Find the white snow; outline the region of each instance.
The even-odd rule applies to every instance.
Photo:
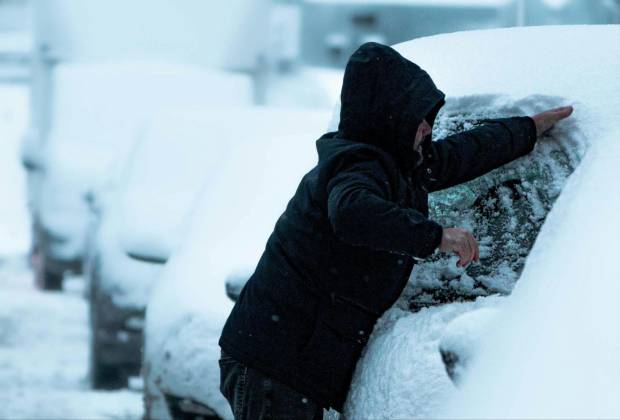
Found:
[[[269,151],[269,139],[300,133],[300,138],[310,132],[314,134],[324,127],[328,115],[327,111],[289,110],[267,107],[223,107],[209,108],[178,109],[155,116],[143,133],[143,139],[137,146],[119,180],[119,190],[102,209],[101,222],[95,245],[96,263],[101,272],[102,281],[101,286],[109,291],[117,303],[125,306],[144,307],[161,267],[129,259],[127,254],[167,259],[184,238],[188,220],[202,191],[219,191],[227,186],[234,185],[265,171],[263,167],[267,160],[249,164],[244,159],[264,156],[264,151],[254,152],[255,148],[265,147]],[[293,136],[291,141],[292,155],[304,150]],[[220,208],[222,197],[212,195],[212,206]],[[233,172],[226,168],[236,164]],[[240,159],[244,160],[242,164],[235,163]]]
[[[448,324],[445,328],[440,339],[439,346],[442,353],[446,352],[456,356],[458,361],[453,374],[457,384],[461,383],[464,376],[469,373],[474,376],[477,372],[471,372],[470,366],[482,350],[481,346],[484,338],[489,332],[493,322],[498,318],[499,310],[492,308],[480,308],[482,309],[473,310],[458,317]]]
[[[343,70],[308,66],[301,66],[296,70],[290,73],[273,74],[267,83],[266,104],[270,106],[292,108],[318,108],[331,110],[333,106],[339,99],[343,74]]]
[[[441,408],[445,401],[454,391],[454,386],[446,374],[438,348],[439,341],[447,324],[463,313],[479,308],[493,307],[501,303],[501,298],[491,297],[472,302],[457,303],[426,308],[415,314],[403,308],[394,307],[386,312],[376,325],[362,360],[355,373],[353,386],[349,394],[346,410],[347,418],[379,418],[383,419],[404,418],[432,418],[434,413]]]
[[[33,274],[26,264],[30,232],[25,190],[25,175],[19,161],[19,142],[26,125],[28,96],[25,88],[16,86],[0,86],[0,194],[2,201],[0,208],[0,390],[0,419],[28,419],[139,418],[142,414],[142,395],[138,392],[125,390],[116,392],[92,392],[88,390],[87,378],[89,329],[87,308],[81,293],[82,282],[74,278],[67,282],[68,291],[61,294],[44,293],[34,288]]]
[[[47,293],[35,290],[31,272],[26,265],[24,258],[0,259],[0,389],[0,419],[49,419],[120,418],[133,419],[142,417],[142,396],[140,392],[127,390],[111,392],[90,392],[87,379],[89,330],[87,305],[81,294],[82,281],[68,281],[69,290],[61,294]]]
[[[315,140],[323,133],[329,117],[329,112],[311,114],[305,111],[294,118],[290,111],[274,115],[278,120],[265,118],[266,114],[237,125],[233,129],[246,133],[238,137],[249,136],[249,141],[233,140],[234,134],[229,132],[223,138],[232,142],[228,161],[222,164],[212,183],[204,189],[200,204],[194,211],[192,226],[186,239],[167,265],[147,308],[146,339],[145,351],[146,371],[145,385],[153,398],[154,412],[161,403],[161,390],[206,403],[227,418],[231,416],[229,405],[219,392],[219,347],[217,343],[224,322],[233,306],[225,294],[224,282],[231,274],[252,273],[278,217],[284,210],[300,179],[316,162]]]
[[[83,250],[88,211],[83,197],[91,189],[97,187],[130,150],[146,118],[168,108],[184,106],[188,107],[210,104],[250,104],[252,100],[251,83],[247,76],[204,70],[176,64],[144,61],[61,65],[54,72],[53,119],[50,136],[44,142],[45,172],[41,179],[39,191],[34,192],[34,209],[44,227],[56,235],[68,240],[54,252],[67,258],[79,256]]]
[[[405,302],[400,302],[382,318],[358,367],[347,410],[351,416],[384,418],[395,417],[505,418],[620,418],[620,306],[616,304],[620,289],[620,269],[617,264],[620,203],[617,168],[620,157],[620,127],[617,117],[620,111],[620,28],[616,26],[574,26],[478,31],[423,38],[398,46],[399,50],[426,70],[448,97],[499,93],[517,99],[535,95],[563,96],[576,110],[570,120],[558,125],[554,135],[558,138],[571,127],[579,128],[586,141],[585,155],[548,215],[513,293],[502,305],[502,314],[484,342],[462,390],[457,392],[449,383],[440,362],[436,341],[448,319],[429,316],[444,312],[451,314],[469,304],[457,303],[426,309],[414,314],[399,310]],[[530,106],[541,106],[539,99],[529,98]],[[480,298],[476,304],[481,305],[491,298]]]
[[[25,131],[28,117],[28,93],[23,87],[15,86],[0,86],[0,195],[1,199],[0,212],[0,256],[21,255],[28,250],[30,239],[30,223],[26,207],[26,188],[23,170],[19,158],[19,140]]]

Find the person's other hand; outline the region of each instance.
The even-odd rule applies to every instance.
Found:
[[[537,136],[539,136],[551,129],[557,122],[568,117],[572,114],[573,110],[573,106],[565,106],[553,109],[542,112],[531,117],[534,121],[536,126]]]
[[[465,267],[473,261],[479,261],[479,247],[477,242],[473,235],[465,229],[457,228],[443,228],[443,233],[439,251],[449,253],[451,252],[456,254],[460,257],[457,263],[457,267]]]

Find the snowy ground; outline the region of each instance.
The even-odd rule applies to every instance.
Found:
[[[27,123],[28,98],[27,90],[20,86],[0,84],[0,258],[3,256],[24,253],[30,243],[28,214],[26,208],[26,199],[25,178],[19,158],[20,138]]]
[[[33,288],[31,274],[23,259],[0,260],[0,390],[0,418],[22,419],[45,418],[140,418],[142,414],[142,400],[140,391],[94,392],[89,390],[87,380],[88,358],[88,316],[87,305],[81,294],[82,283],[80,278],[68,282],[69,290],[62,293],[45,293]]]
[[[68,291],[61,293],[47,293],[35,290],[25,256],[29,241],[28,217],[25,204],[24,175],[18,160],[19,138],[27,120],[27,94],[24,88],[0,86],[0,318],[0,419],[69,418],[140,418],[142,414],[142,400],[140,391],[94,392],[89,390],[87,382],[89,329],[87,305],[82,296],[82,280],[77,278],[68,282]]]

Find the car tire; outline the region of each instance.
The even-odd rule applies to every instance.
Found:
[[[106,363],[103,359],[103,352],[106,344],[97,338],[103,333],[98,310],[96,296],[91,296],[91,300],[90,304],[91,308],[90,312],[91,316],[90,321],[91,330],[89,368],[89,378],[92,389],[107,390],[114,390],[128,387],[129,381],[129,375],[127,370],[121,365]]]
[[[32,259],[35,272],[35,283],[39,289],[50,291],[61,291],[63,288],[63,274],[51,271],[48,266],[47,262],[47,258],[43,252],[39,251],[34,253],[33,254]]]
[[[100,390],[114,390],[128,387],[128,381],[129,379],[123,369],[118,366],[104,364],[95,357],[91,359],[90,374],[91,385],[93,389]]]

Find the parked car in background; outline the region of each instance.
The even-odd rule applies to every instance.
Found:
[[[79,0],[40,0],[32,4],[34,33],[31,120],[23,145],[23,162],[28,172],[29,199],[33,228],[33,253],[38,283],[49,289],[61,289],[63,273],[68,270],[80,271],[84,248],[85,204],[83,197],[92,187],[102,182],[109,171],[109,163],[122,158],[133,142],[136,130],[147,116],[166,107],[207,105],[215,95],[221,105],[254,103],[262,86],[261,81],[265,72],[261,67],[266,46],[266,31],[261,30],[267,20],[271,2],[267,0],[232,0],[225,5],[215,5],[196,0],[173,4],[165,0],[86,2]],[[218,38],[217,43],[207,41]]]
[[[324,132],[330,117],[330,112],[313,113],[278,110],[259,110],[247,115],[217,138],[232,145],[212,181],[203,191],[200,204],[193,213],[192,226],[183,244],[167,264],[149,300],[145,336],[144,368],[146,417],[161,419],[211,413],[223,418],[230,418],[232,413],[219,391],[219,348],[217,344],[223,323],[233,303],[226,297],[225,282],[231,278],[247,279],[254,269],[277,218],[282,214],[300,179],[317,161],[315,141]]]
[[[141,364],[142,330],[144,311],[152,287],[162,268],[183,237],[187,220],[201,191],[212,199],[211,205],[215,207],[227,206],[224,198],[210,193],[220,189],[219,183],[230,186],[234,195],[240,181],[251,184],[250,179],[260,179],[266,166],[283,167],[299,160],[297,156],[303,153],[306,160],[315,156],[301,142],[321,131],[329,117],[328,112],[302,110],[294,111],[263,107],[204,107],[169,112],[155,116],[142,134],[142,138],[131,155],[127,167],[117,181],[118,189],[113,187],[94,200],[98,216],[98,225],[91,242],[87,267],[92,332],[91,349],[91,377],[94,388],[114,388],[125,387],[130,376],[138,375]],[[273,140],[285,136],[290,143],[279,152],[271,147]],[[251,191],[245,190],[248,202],[243,211],[254,212]],[[235,165],[241,159],[246,166]],[[272,161],[277,158],[282,161],[274,165]],[[267,150],[274,155],[265,157]],[[237,173],[229,171],[232,165]],[[225,298],[223,285],[221,295]]]
[[[198,193],[223,158],[227,145],[209,133],[224,131],[231,119],[222,118],[221,108],[211,107],[184,112],[172,111],[155,114],[142,128],[139,140],[118,172],[105,187],[91,192],[90,201],[92,214],[86,260],[86,272],[91,318],[90,375],[93,388],[116,388],[125,387],[130,376],[139,374],[141,359],[143,311],[150,285],[179,239],[183,223]],[[198,102],[204,102],[203,92],[198,91]],[[224,106],[225,112],[233,112]],[[211,96],[215,104],[217,97]]]
[[[85,244],[88,208],[84,197],[108,175],[116,162],[124,157],[135,141],[141,124],[151,115],[165,108],[179,106],[197,106],[210,103],[249,105],[252,101],[252,85],[248,77],[169,63],[145,62],[60,65],[55,69],[53,83],[54,89],[52,127],[44,146],[33,153],[40,155],[40,162],[31,164],[31,203],[38,260],[35,266],[38,283],[48,289],[61,289],[63,273],[69,270],[80,271]]]

